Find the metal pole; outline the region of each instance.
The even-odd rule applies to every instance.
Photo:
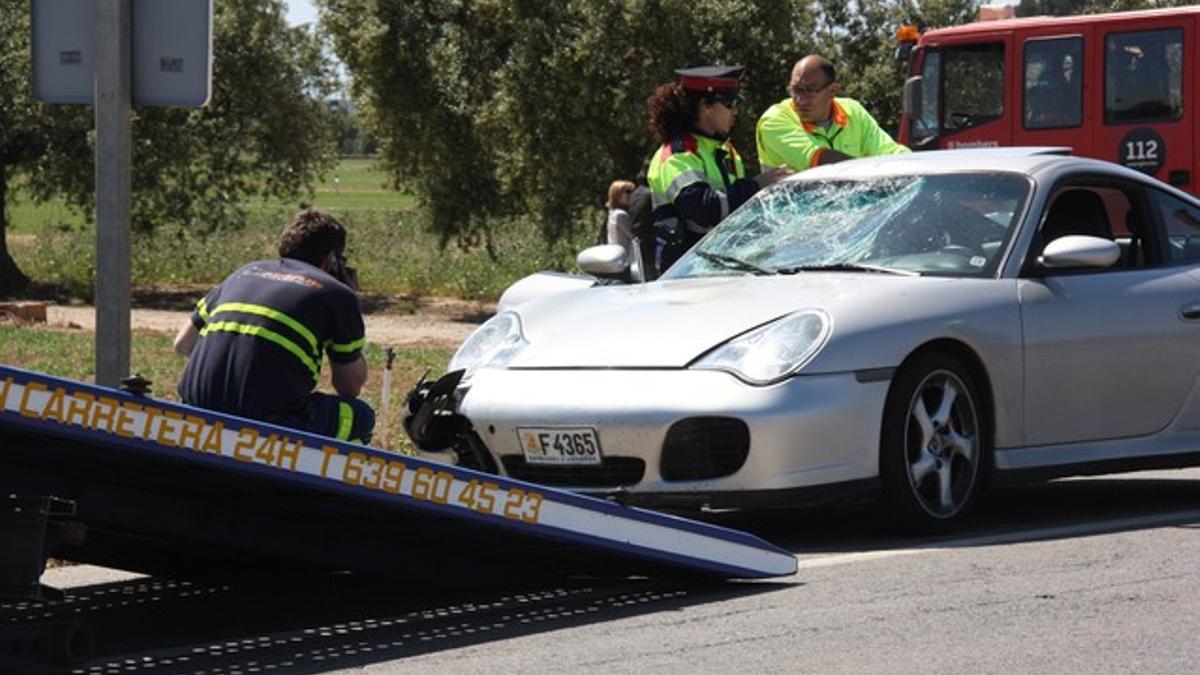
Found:
[[[131,17],[130,0],[96,0],[96,34],[95,107],[96,144],[95,157],[96,231],[95,287],[96,307],[95,361],[97,385],[116,386],[130,372],[130,340],[131,248],[130,225],[131,201],[131,59],[130,55]]]

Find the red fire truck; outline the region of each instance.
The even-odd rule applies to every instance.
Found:
[[[1194,194],[1200,194],[1200,38],[1200,6],[1058,18],[1039,17],[980,22],[918,34],[901,31],[902,52],[909,52],[911,76],[906,83],[900,139],[914,150],[1020,145],[1070,146],[1075,154],[1113,161],[1147,173]]]

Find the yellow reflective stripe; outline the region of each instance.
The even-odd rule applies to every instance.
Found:
[[[206,299],[202,297],[197,304],[197,310],[198,314],[203,322],[207,323],[209,319],[209,313],[207,309]]]
[[[345,402],[339,401],[338,416],[338,426],[335,438],[339,440],[348,440],[353,424],[353,410],[351,406]]]
[[[259,315],[277,321],[292,329],[306,339],[310,345],[313,354],[319,354],[316,337],[308,328],[288,315],[268,307],[238,302],[220,304],[212,313],[213,315],[224,312],[238,312]]]
[[[201,332],[202,336],[215,331],[230,332],[242,334],[265,339],[282,347],[300,359],[316,378],[319,372],[319,366],[314,360],[301,346],[281,335],[264,327],[226,321],[207,325]]]
[[[328,346],[330,350],[342,353],[348,353],[362,349],[365,345],[365,337],[348,343],[341,344],[337,343],[329,343]]]

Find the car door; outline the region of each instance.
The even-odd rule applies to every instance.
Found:
[[[1200,322],[1181,319],[1183,308],[1200,303],[1200,281],[1190,274],[1193,266],[1164,261],[1166,245],[1151,197],[1141,186],[1129,182],[1084,180],[1058,186],[1032,245],[1018,289],[1023,325],[1024,351],[1026,446],[1145,436],[1162,430],[1176,417],[1196,380],[1200,363]],[[1104,269],[1049,271],[1036,269],[1035,259],[1046,242],[1066,233],[1111,237],[1121,245],[1123,255],[1114,266]],[[1063,228],[1054,206],[1058,200],[1071,199],[1079,203],[1080,190],[1091,196],[1081,202],[1100,203],[1093,215],[1077,205],[1069,208],[1079,229]]]

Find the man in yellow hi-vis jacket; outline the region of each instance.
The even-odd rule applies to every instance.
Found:
[[[809,55],[797,62],[793,69],[788,90],[790,97],[770,107],[759,119],[756,129],[756,140],[760,163],[765,167],[787,166],[796,171],[853,158],[877,155],[907,153],[909,149],[893,140],[878,124],[860,103],[852,99],[836,97],[838,87],[834,65],[829,60],[817,55]]]

